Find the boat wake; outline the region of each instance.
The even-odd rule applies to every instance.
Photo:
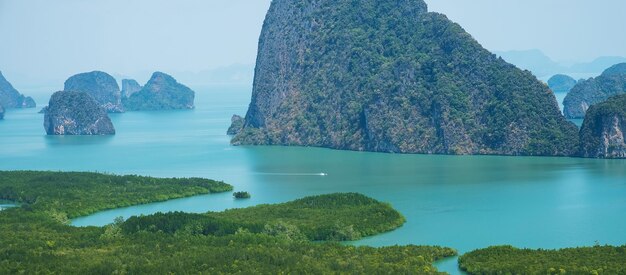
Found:
[[[319,176],[324,177],[329,175],[326,173],[254,173],[260,175],[279,176]]]

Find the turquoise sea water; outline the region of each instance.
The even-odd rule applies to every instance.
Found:
[[[118,134],[112,137],[47,137],[43,129],[43,115],[37,114],[37,110],[10,110],[0,125],[0,170],[26,170],[98,171],[124,174],[128,173],[167,177],[176,176],[198,176],[227,181],[238,190],[248,191],[253,195],[251,200],[233,200],[230,193],[201,196],[102,212],[72,221],[75,226],[102,225],[112,222],[115,217],[170,211],[205,212],[265,203],[283,202],[309,195],[339,192],[359,192],[391,204],[407,218],[407,223],[398,230],[357,242],[366,245],[423,244],[449,246],[458,249],[461,253],[492,245],[509,244],[520,247],[553,248],[592,245],[596,242],[617,245],[626,244],[626,220],[622,217],[626,210],[626,161],[559,158],[403,155],[340,151],[314,148],[258,147],[231,147],[225,133],[233,113],[245,114],[250,95],[249,88],[233,87],[197,88],[196,109],[191,111],[137,112],[111,115]],[[440,270],[458,273],[453,259],[439,264]]]

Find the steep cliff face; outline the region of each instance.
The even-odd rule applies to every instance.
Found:
[[[604,71],[600,76],[579,82],[564,99],[564,115],[568,118],[576,119],[585,117],[585,114],[591,105],[603,102],[612,96],[626,93],[626,63],[618,64]]]
[[[520,70],[487,51],[459,26],[440,14],[427,12],[426,4],[422,0],[344,1],[273,0],[267,15],[260,38],[252,98],[242,131],[234,137],[232,144],[302,145],[354,150],[409,153],[451,154],[556,155],[569,155],[577,149],[577,128],[562,117],[553,94],[529,72]]]
[[[129,97],[133,94],[140,91],[143,88],[136,80],[132,79],[123,79],[122,82],[122,95],[125,99]]]
[[[60,91],[52,95],[48,106],[45,110],[44,127],[48,135],[112,135],[116,133],[113,125],[104,108],[91,96],[84,92],[66,91]]]
[[[568,93],[577,83],[577,81],[571,77],[566,75],[558,74],[551,77],[548,81],[548,85],[553,92],[558,93]]]
[[[140,91],[133,94],[128,98],[124,100],[124,105],[127,110],[131,111],[148,110],[163,110],[186,109],[194,109],[194,102],[195,92],[189,88],[177,82],[173,77],[161,72],[155,72],[147,83]]]
[[[605,102],[590,106],[580,131],[581,147],[580,155],[583,157],[596,158],[626,158],[626,147],[624,134],[626,131],[626,95],[620,95],[609,98]]]
[[[32,108],[36,107],[35,101],[30,97],[26,97],[18,92],[5,78],[0,71],[0,104],[5,108]]]
[[[98,71],[92,71],[94,72],[83,73],[72,76],[65,83],[64,91],[70,91],[83,92],[88,94],[94,98],[98,104],[104,108],[107,112],[114,113],[124,112],[124,110],[121,104],[121,93],[116,80],[110,75],[104,72]]]

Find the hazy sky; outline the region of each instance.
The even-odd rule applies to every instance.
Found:
[[[132,74],[139,71],[197,71],[237,64],[254,64],[259,33],[270,0],[27,0],[0,0],[0,71],[41,77],[64,76],[79,72],[97,69],[123,74]],[[430,10],[444,13],[461,25],[490,50],[539,49],[557,60],[573,60],[586,61],[602,55],[626,55],[626,38],[624,34],[626,1],[617,0],[427,0]]]

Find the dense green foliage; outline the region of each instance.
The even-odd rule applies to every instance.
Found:
[[[278,235],[287,235],[294,239],[306,239],[315,241],[324,240],[332,240],[337,241],[354,240],[396,229],[404,223],[405,219],[389,205],[364,196],[359,194],[347,193],[310,197],[282,204],[268,205],[262,205],[241,209],[233,209],[218,213],[196,214],[173,213],[131,218],[124,225],[125,232],[130,232],[146,230],[154,232],[163,232],[174,233],[182,231],[216,235],[233,234],[241,229],[254,233],[274,232]]]
[[[617,247],[609,246],[600,246],[554,250],[543,250],[519,249],[509,246],[498,246],[478,250],[462,255],[459,259],[459,266],[470,274],[626,274],[626,246]]]
[[[584,157],[601,158],[626,158],[626,145],[624,142],[624,132],[626,132],[626,94],[612,97],[601,103],[591,106],[586,115],[580,133],[580,145],[581,143],[580,155]]]
[[[586,80],[580,80],[577,84],[564,99],[564,115],[568,118],[583,118],[588,110],[589,106],[606,101],[610,97],[626,93],[626,63],[622,63],[613,66],[604,71],[600,76]]]
[[[49,172],[27,171],[0,171],[0,198],[26,204],[28,208],[37,211],[56,212],[69,218],[87,215],[98,211],[178,198],[217,192],[224,192],[232,190],[232,186],[221,182],[197,178],[174,178],[164,179],[132,175],[122,176],[95,173],[79,172]]]
[[[296,145],[327,147],[341,149],[409,153],[450,154],[559,155],[573,155],[577,148],[577,127],[563,118],[553,93],[529,72],[518,69],[486,50],[457,24],[440,14],[427,12],[422,0],[399,1],[395,0],[335,1],[275,0],[270,7],[260,40],[253,95],[244,128],[233,140],[233,144]]]
[[[240,192],[235,192],[233,193],[233,197],[237,199],[246,199],[251,198],[251,196],[249,192],[243,191],[238,191]]]
[[[194,104],[195,92],[189,88],[179,83],[171,76],[161,72],[155,72],[145,86],[139,91],[132,94],[128,97],[123,98],[123,104],[127,111],[147,111],[164,110],[187,109],[194,109]]]
[[[351,227],[362,236],[402,225],[403,218],[387,205],[357,194],[338,194],[312,197],[277,205],[267,205],[218,213],[196,214],[172,213],[130,218],[127,222],[120,219],[105,227],[74,227],[64,224],[59,214],[61,210],[74,216],[115,207],[164,199],[163,195],[172,197],[230,190],[227,184],[200,179],[158,179],[134,176],[116,176],[89,173],[17,172],[0,172],[0,193],[3,197],[22,202],[22,206],[0,211],[0,274],[30,273],[45,274],[150,274],[187,273],[298,274],[368,273],[379,274],[437,274],[432,264],[435,260],[455,255],[457,251],[447,248],[419,246],[398,246],[379,248],[346,246],[331,242],[312,242],[306,239],[319,239],[326,225],[341,224]],[[348,216],[350,212],[358,218]],[[380,216],[389,214],[391,218]]]

